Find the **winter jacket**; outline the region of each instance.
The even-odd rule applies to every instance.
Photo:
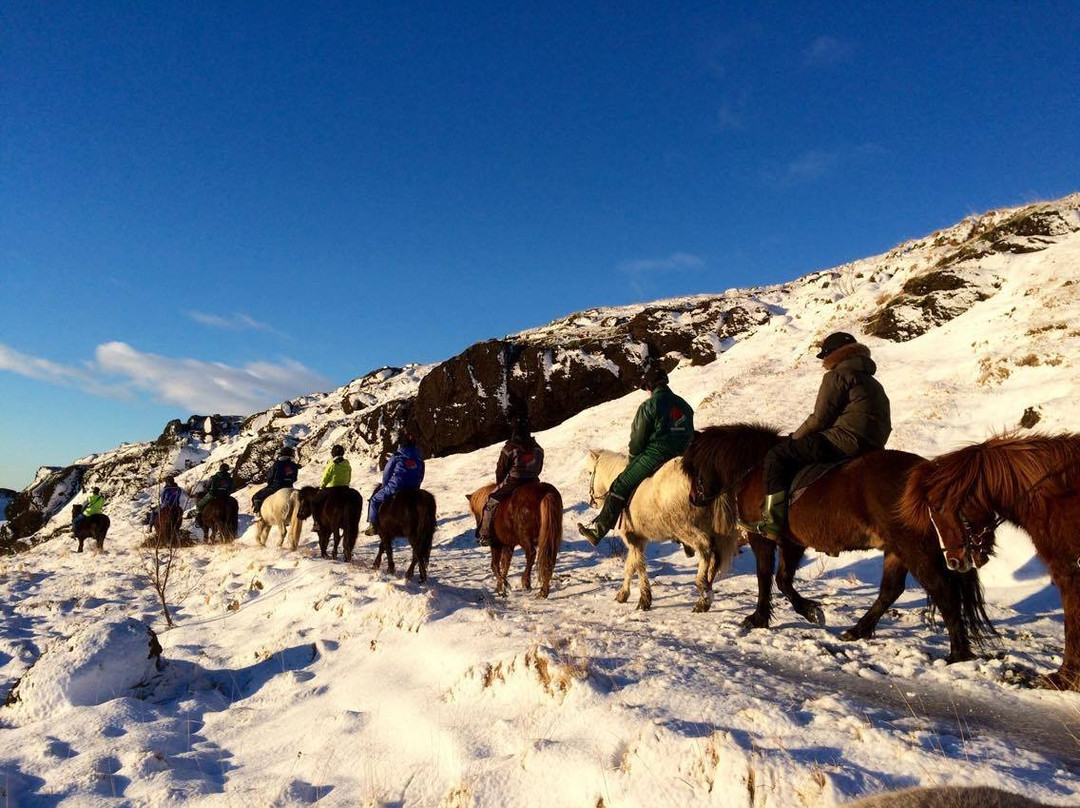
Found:
[[[496,471],[496,480],[501,484],[508,478],[523,480],[538,480],[543,467],[544,457],[544,451],[535,441],[529,438],[527,444],[508,441],[504,446],[501,452]]]
[[[629,450],[630,460],[649,449],[669,457],[680,456],[694,436],[693,411],[686,401],[672,392],[665,383],[654,388],[649,399],[640,405],[632,423]]]
[[[103,496],[99,494],[96,495],[92,493],[87,498],[86,503],[82,512],[83,516],[90,516],[102,513],[105,505],[105,500]]]
[[[183,492],[181,488],[177,485],[166,485],[161,492],[159,504],[162,508],[167,505],[180,506]]]
[[[391,492],[406,489],[416,489],[420,487],[424,478],[425,468],[424,461],[420,451],[416,446],[408,446],[400,448],[392,455],[384,469],[382,481],[383,487]]]
[[[296,482],[298,474],[299,467],[297,463],[291,459],[287,458],[279,458],[273,465],[267,477],[267,486],[271,489],[271,493],[275,492],[281,488],[290,487]]]
[[[828,355],[824,360],[826,371],[821,383],[814,411],[792,435],[795,440],[820,431],[837,449],[849,455],[854,455],[884,447],[891,432],[890,402],[882,386],[874,377],[877,365],[870,357],[870,349],[858,342],[843,347]]]
[[[212,496],[221,495],[227,495],[231,493],[233,486],[231,475],[225,471],[219,471],[210,478],[207,494]]]
[[[348,486],[351,480],[351,467],[348,461],[343,457],[335,457],[328,464],[324,472],[321,483],[322,488],[342,486]]]

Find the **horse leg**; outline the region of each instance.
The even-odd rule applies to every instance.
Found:
[[[647,572],[645,548],[648,540],[634,535],[630,540],[634,548],[639,587],[639,600],[637,610],[651,610],[653,599],[651,585]]]
[[[624,544],[627,549],[627,553],[624,563],[624,578],[622,586],[616,595],[615,600],[619,603],[624,603],[628,600],[630,589],[630,583],[634,573],[635,568],[632,560],[633,554],[633,549],[628,539],[624,538]]]
[[[780,557],[775,579],[778,588],[790,602],[796,612],[812,623],[821,626],[825,626],[825,617],[819,601],[805,598],[795,590],[793,582],[799,563],[805,554],[806,548],[801,545],[786,538],[781,538],[779,542],[780,548]]]
[[[396,570],[393,558],[393,540],[390,536],[385,539],[387,562],[387,570],[389,574],[394,574]]]
[[[945,623],[950,640],[950,652],[946,660],[949,664],[975,658],[962,613],[959,578],[948,571],[939,550],[935,547],[932,557],[927,557],[922,553],[902,553],[901,559],[924,589],[932,603],[937,607]]]
[[[1071,570],[1061,571],[1052,571],[1052,580],[1057,587],[1062,601],[1065,629],[1065,639],[1063,663],[1058,671],[1042,676],[1039,681],[1040,686],[1063,690],[1080,690],[1080,568],[1075,567]]]
[[[496,540],[490,545],[491,553],[491,568],[496,584],[496,595],[503,595],[503,585],[500,576],[501,544]]]
[[[705,613],[711,608],[713,597],[712,585],[716,570],[710,541],[705,535],[700,542],[695,545],[684,545],[685,548],[697,549],[699,557],[698,570],[695,583],[699,593],[699,597],[692,610],[695,613]]]
[[[414,540],[410,538],[410,544],[412,552],[410,564],[406,573],[406,580],[411,581],[414,571],[414,570],[418,563],[418,555]]]
[[[771,594],[776,546],[774,542],[757,534],[750,534],[749,539],[751,548],[755,555],[758,586],[758,599],[755,611],[743,620],[742,627],[745,630],[768,627],[771,619]]]
[[[512,544],[508,544],[503,546],[501,553],[500,565],[499,572],[500,584],[502,588],[502,593],[504,596],[508,595],[508,575],[514,548]]]
[[[840,638],[846,640],[860,640],[872,637],[879,619],[904,591],[906,587],[907,569],[893,550],[887,550],[884,557],[882,579],[877,598],[866,614],[859,620],[855,626],[841,633]]]
[[[333,547],[332,556],[333,560],[337,560],[339,547],[340,543],[340,535],[338,530],[335,528],[331,531],[333,538]]]
[[[525,568],[521,579],[522,589],[526,591],[531,591],[531,574],[536,555],[536,543],[528,543],[523,547],[526,556],[525,563]]]
[[[328,558],[329,534],[324,531],[320,525],[317,530],[318,539],[320,551],[320,556],[323,558]]]
[[[380,541],[376,556],[373,564],[372,569],[377,571],[379,569],[383,553],[384,553],[385,540],[380,537]]]

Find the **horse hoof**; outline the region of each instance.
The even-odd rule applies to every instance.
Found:
[[[853,628],[844,631],[839,635],[840,639],[846,641],[857,641],[864,638]]]
[[[711,607],[710,603],[703,601],[698,601],[692,609],[692,613],[704,613],[709,611]]]
[[[747,633],[752,630],[767,628],[768,626],[768,621],[759,617],[754,613],[743,620],[740,626],[740,629],[743,634]]]
[[[946,664],[951,665],[960,662],[970,661],[971,660],[976,659],[976,655],[969,651],[968,652],[955,654],[951,653],[946,657]]]
[[[549,594],[548,590],[542,589],[536,595],[536,599],[547,599]]]
[[[809,622],[822,627],[826,625],[825,615],[823,609],[819,606],[814,605],[808,608],[806,616]]]
[[[628,599],[629,593],[627,592],[619,591],[615,597],[615,601],[619,603],[626,603]]]
[[[652,603],[651,600],[639,600],[636,609],[642,611],[646,611],[651,610]]]

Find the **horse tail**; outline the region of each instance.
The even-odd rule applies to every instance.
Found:
[[[237,538],[239,530],[239,505],[233,497],[228,496],[225,505],[224,509],[226,513],[225,520],[230,532],[229,540],[231,541]]]
[[[947,573],[950,583],[956,590],[959,596],[961,605],[961,618],[967,630],[968,636],[977,643],[989,640],[996,640],[999,636],[986,611],[983,589],[977,571],[973,569],[965,573],[949,571]]]
[[[417,505],[417,545],[419,549],[418,557],[425,568],[429,559],[436,527],[436,501],[433,495],[426,491],[421,490]]]
[[[561,544],[563,503],[559,491],[550,485],[548,490],[543,496],[540,503],[540,527],[539,531],[537,559],[540,582],[538,597],[547,598],[557,556]]]

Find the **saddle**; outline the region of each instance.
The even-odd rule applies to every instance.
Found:
[[[812,464],[799,470],[795,476],[789,488],[789,498],[788,503],[789,507],[795,503],[809,487],[836,469],[857,458],[851,457],[843,460],[825,464]]]

